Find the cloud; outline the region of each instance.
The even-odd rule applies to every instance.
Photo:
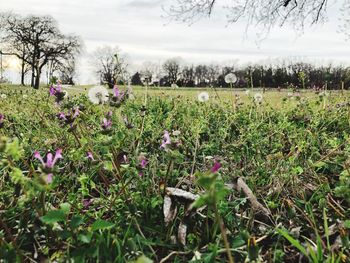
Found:
[[[160,5],[165,2],[162,0],[133,0],[125,4],[126,7],[145,8],[152,8],[157,6],[161,6]]]

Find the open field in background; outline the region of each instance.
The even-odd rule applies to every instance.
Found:
[[[232,103],[232,91],[217,89],[220,100],[213,89],[184,89],[150,88],[145,106],[144,87],[133,87],[135,99],[117,97],[118,105],[111,98],[103,104],[94,104],[86,97],[90,86],[65,88],[69,94],[68,98],[50,96],[46,86],[36,90],[26,87],[0,85],[0,255],[8,262],[47,262],[133,262],[138,263],[161,262],[228,262],[230,254],[236,262],[330,262],[350,262],[350,92],[332,91],[322,96],[311,91],[300,91],[300,98],[288,98],[289,91],[263,91],[256,89],[247,96],[244,91],[235,91],[243,104],[233,108]],[[198,102],[197,95],[206,90],[211,98],[206,102]],[[254,103],[254,92],[261,92],[264,98],[261,104]]]
[[[275,89],[268,89],[268,87],[264,93],[262,88],[244,89],[212,88],[183,88],[173,89],[169,87],[148,87],[147,92],[149,96],[155,96],[163,98],[175,98],[178,96],[195,101],[198,100],[198,94],[202,92],[208,92],[211,101],[218,102],[232,103],[234,95],[239,95],[237,103],[242,102],[245,104],[252,102],[254,94],[259,93],[263,94],[264,102],[269,106],[275,108],[275,107],[280,108],[284,105],[288,107],[298,104],[298,100],[294,95],[292,90],[282,89],[280,92]],[[84,85],[82,86],[69,86],[63,88],[72,96],[87,93],[88,91],[94,85]],[[328,99],[335,102],[343,100],[343,98],[350,95],[350,91],[332,90],[327,90],[328,95]],[[300,98],[307,99],[311,101],[318,101],[320,98],[320,94],[316,93],[312,90],[300,90]],[[24,87],[17,85],[0,85],[0,92],[8,90],[17,89],[25,91],[31,91],[32,87]],[[131,86],[136,97],[144,97],[146,91],[146,87],[138,86]],[[48,90],[48,86],[42,86],[40,89]],[[126,90],[127,86],[120,86],[121,90]],[[293,94],[293,96],[289,98],[288,94]],[[246,90],[249,90],[249,95],[246,94]]]

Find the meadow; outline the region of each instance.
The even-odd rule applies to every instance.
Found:
[[[98,89],[93,93],[90,86],[61,88],[57,86],[36,89],[0,84],[0,262],[246,262],[349,262],[350,254],[349,232],[350,228],[350,94],[346,91],[265,91],[258,89],[248,92],[223,89],[180,89],[135,87],[110,90]]]

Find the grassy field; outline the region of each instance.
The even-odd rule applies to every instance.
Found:
[[[238,99],[238,103],[250,103],[256,93],[261,93],[266,104],[271,107],[276,107],[280,108],[284,105],[290,106],[293,105],[297,105],[298,98],[294,95],[292,90],[284,90],[278,91],[275,89],[267,89],[264,93],[262,88],[244,89],[236,89],[232,90],[227,88],[183,88],[173,89],[169,87],[148,87],[147,92],[148,96],[154,97],[155,96],[163,98],[175,98],[179,96],[195,101],[198,100],[199,93],[204,92],[208,92],[211,101],[218,102],[231,103]],[[85,85],[83,86],[71,86],[63,88],[72,96],[77,96],[80,94],[86,93],[93,85]],[[344,97],[348,95],[348,91],[331,90],[326,92],[331,101],[342,101]],[[315,93],[314,91],[306,90],[300,92],[300,98],[307,99],[314,102],[319,100],[320,94]],[[7,90],[16,90],[31,91],[31,87],[23,87],[16,85],[0,85],[0,93],[2,89],[5,94]],[[140,97],[144,97],[146,93],[146,88],[141,86],[133,86],[132,88],[135,96]],[[48,90],[47,85],[40,88]],[[121,88],[126,90],[127,86],[121,86]],[[288,104],[283,102],[288,101]],[[249,94],[246,93],[248,89]],[[294,96],[287,96],[291,94]]]
[[[59,91],[54,91],[50,97],[48,87],[37,90],[15,86],[1,85],[0,90],[0,262],[248,262],[349,262],[350,254],[349,232],[350,228],[350,94],[333,91],[322,94],[306,91],[291,95],[289,91],[252,91],[248,95],[243,91],[234,91],[239,97],[233,96],[231,91],[207,89],[166,89],[133,87],[133,96],[111,96],[102,104],[93,104],[87,93],[90,86],[66,88],[70,96],[64,98]],[[209,101],[198,102],[198,94],[204,91],[209,92]],[[253,98],[257,92],[262,92],[263,99],[260,103]]]

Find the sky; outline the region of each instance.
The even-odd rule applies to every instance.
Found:
[[[245,33],[245,21],[227,25],[226,10],[218,5],[211,18],[205,18],[191,25],[172,22],[165,18],[166,13],[162,10],[177,0],[32,0],[0,0],[1,11],[10,11],[23,15],[31,14],[42,15],[51,15],[56,19],[62,32],[77,34],[83,39],[85,52],[79,63],[78,84],[93,83],[97,81],[88,62],[87,56],[98,47],[106,45],[118,46],[122,53],[127,57],[133,71],[140,69],[143,62],[150,61],[160,64],[170,57],[181,57],[183,62],[188,64],[209,63],[233,64],[266,63],[277,58],[291,58],[321,64],[325,64],[331,62],[346,65],[350,64],[350,44],[343,33],[338,33],[339,23],[339,3],[329,2],[328,11],[328,21],[324,24],[306,28],[302,34],[296,32],[290,27],[277,28],[272,30],[266,39],[258,42],[254,31]]]

